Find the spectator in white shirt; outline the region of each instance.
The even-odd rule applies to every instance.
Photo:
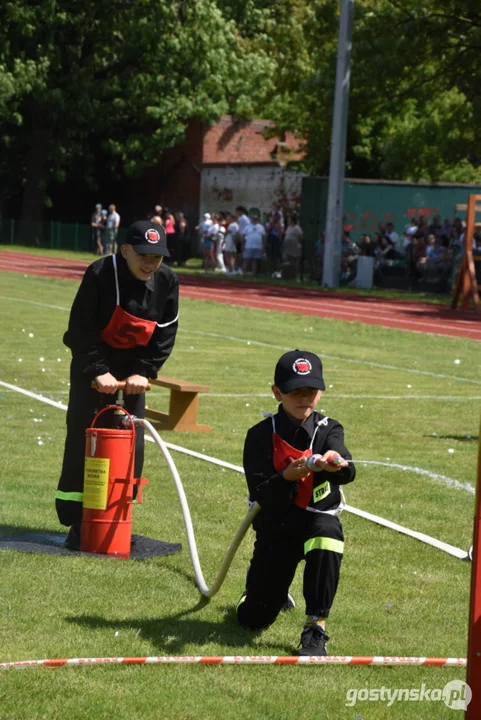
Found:
[[[227,273],[231,274],[235,273],[235,259],[237,252],[236,242],[239,231],[239,226],[234,215],[231,213],[227,213],[227,231],[225,239],[225,258]]]
[[[406,228],[404,234],[402,249],[405,250],[412,244],[413,237],[414,237],[418,230],[418,224],[414,218]]]
[[[203,238],[204,270],[206,273],[210,268],[214,273],[216,265],[215,251],[217,236],[219,232],[219,227],[218,216],[214,213],[211,218],[210,214],[206,213],[204,223],[206,223]],[[210,215],[207,219],[206,215]]]
[[[106,254],[117,254],[117,244],[116,240],[120,223],[120,216],[116,211],[116,207],[114,204],[110,204],[108,209],[109,213],[107,217],[107,225],[106,223],[107,233]]]
[[[210,213],[204,213],[203,220],[194,228],[199,234],[199,240],[200,248],[203,252],[205,250],[204,241],[206,239],[207,235],[208,228],[212,225],[212,221]]]
[[[215,252],[216,264],[215,271],[226,273],[226,268],[224,260],[225,236],[226,230],[225,226],[220,222],[218,232],[216,238]]]
[[[195,229],[199,231],[201,241],[206,237],[208,229],[212,224],[211,213],[206,212],[203,217],[203,221],[198,224]]]
[[[243,206],[239,206],[235,208],[235,213],[237,221],[239,228],[239,233],[243,238],[245,235],[247,227],[250,223],[249,219],[247,215],[247,209]]]
[[[257,275],[260,263],[264,257],[265,245],[265,231],[263,226],[260,222],[259,216],[255,211],[251,217],[251,221],[247,226],[245,230],[245,241],[243,255],[243,273],[247,272],[252,266],[252,274]]]
[[[400,250],[399,243],[399,236],[397,232],[395,232],[393,223],[392,222],[388,222],[386,228],[386,235],[391,241],[396,250]]]

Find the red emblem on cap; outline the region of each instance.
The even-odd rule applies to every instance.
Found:
[[[157,230],[153,229],[148,229],[145,234],[145,237],[149,243],[155,244],[159,242],[160,238],[160,236]]]
[[[310,373],[312,369],[311,363],[307,359],[303,358],[298,358],[293,365],[293,369],[296,374],[302,375],[306,375]]]

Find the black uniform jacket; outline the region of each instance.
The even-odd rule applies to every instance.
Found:
[[[245,441],[243,463],[251,501],[257,501],[263,509],[254,520],[254,528],[259,529],[270,526],[273,521],[288,522],[288,516],[317,510],[325,511],[336,507],[341,501],[339,486],[353,481],[356,473],[355,466],[351,463],[334,474],[323,471],[314,473],[314,488],[328,481],[330,485],[330,493],[318,502],[310,501],[309,506],[312,510],[303,510],[294,504],[298,483],[286,481],[281,474],[276,472],[273,461],[272,417],[267,417],[248,431]],[[344,431],[340,423],[317,412],[313,412],[309,418],[301,424],[293,422],[280,405],[277,413],[274,417],[276,432],[293,447],[303,451],[309,448],[317,423],[323,421],[317,430],[312,450],[313,454],[322,454],[328,450],[335,450],[345,459],[350,460],[352,456],[344,445]]]
[[[120,251],[116,256],[119,282],[120,304],[123,310],[137,317],[153,321],[166,327],[157,326],[148,344],[130,349],[113,348],[102,340],[101,331],[107,326],[116,306],[116,287],[112,256],[102,258],[90,265],[87,269],[73,303],[67,331],[64,336],[64,343],[73,351],[72,372],[73,377],[83,377],[89,382],[99,375],[110,372],[119,380],[134,374],[156,379],[158,371],[172,351],[178,326],[178,278],[167,265],[162,264],[148,281],[137,280],[131,273]]]

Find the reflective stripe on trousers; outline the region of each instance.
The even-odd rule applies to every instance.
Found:
[[[338,553],[343,555],[344,542],[342,541],[327,537],[317,537],[307,540],[304,544],[304,555],[313,550],[326,550]]]

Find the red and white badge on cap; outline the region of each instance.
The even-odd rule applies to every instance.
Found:
[[[296,374],[301,375],[306,375],[310,373],[312,369],[311,363],[307,359],[303,358],[297,358],[293,364],[293,370]]]
[[[150,228],[145,233],[145,237],[149,243],[154,244],[158,243],[160,240],[160,236],[157,230]]]

